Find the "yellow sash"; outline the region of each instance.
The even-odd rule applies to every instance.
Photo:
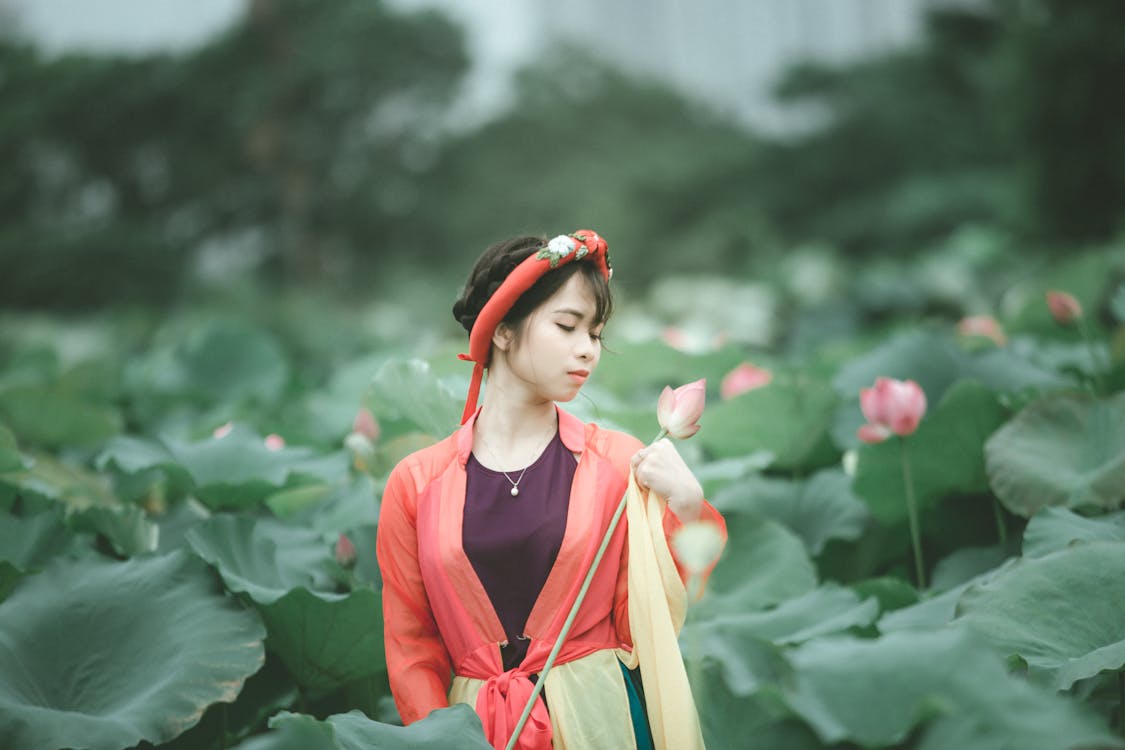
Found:
[[[705,748],[697,713],[677,639],[686,617],[687,592],[674,563],[664,532],[663,517],[666,501],[647,490],[640,490],[631,471],[627,492],[629,621],[633,644],[633,653],[618,652],[623,661],[630,669],[640,665],[648,716],[656,750],[692,750]]]

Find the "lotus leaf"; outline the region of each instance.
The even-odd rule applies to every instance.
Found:
[[[0,720],[0,747],[48,749],[70,747],[115,750],[145,741],[158,743],[170,740],[196,723],[210,703],[234,701],[246,679],[263,664],[265,631],[257,615],[219,592],[208,569],[193,556],[178,552],[162,557],[139,558],[123,562],[84,560],[80,564],[60,561],[23,581],[0,607]]]
[[[1094,714],[1069,699],[1008,673],[1002,660],[969,632],[957,627],[930,632],[896,633],[870,641],[838,636],[816,639],[794,649],[788,656],[796,679],[786,690],[787,705],[811,725],[826,744],[848,740],[869,748],[899,744],[919,725],[931,720],[929,748],[969,748],[975,745],[939,744],[936,737],[1019,737],[1019,741],[1003,746],[1042,750],[1055,750],[1102,742],[1114,747],[1115,741]]]
[[[441,750],[452,747],[465,750],[490,750],[479,719],[468,705],[458,704],[450,707],[436,710],[423,719],[405,727],[373,721],[357,711],[333,715],[321,722],[308,715],[283,712],[270,719],[270,734],[246,741],[232,750],[368,750],[373,747],[382,750]]]
[[[698,438],[709,452],[721,458],[736,457],[767,450],[774,455],[774,465],[783,469],[800,468],[818,463],[825,439],[837,405],[837,397],[826,383],[805,379],[789,381],[776,380],[767,386],[746,392],[735,398],[709,406],[701,423],[703,427]]]
[[[1023,542],[1024,557],[1040,557],[1062,549],[1076,542],[1103,541],[1125,541],[1125,511],[1107,514],[1099,517],[1085,517],[1065,508],[1049,507],[1040,510],[1032,517],[1024,531]]]
[[[782,523],[802,539],[810,554],[818,555],[829,540],[838,539],[854,541],[860,536],[870,515],[865,505],[851,492],[850,479],[840,470],[822,470],[807,480],[800,481],[766,478],[754,478],[733,483],[713,496],[712,501],[718,508],[738,511],[749,510]]]
[[[332,547],[315,532],[264,519],[222,515],[214,517],[189,531],[186,538],[198,554],[217,568],[227,586],[234,592],[245,593],[257,606],[269,632],[268,647],[277,652],[301,686],[309,688],[332,688],[385,669],[381,607],[378,593],[369,587],[336,594],[334,572],[339,570],[332,556]]]
[[[1020,560],[987,581],[972,586],[959,598],[958,620],[983,634],[1005,653],[1017,656],[1027,664],[1029,673],[1060,689],[1067,689],[1076,681],[1125,666],[1125,542],[1090,542],[1069,547],[1038,558]]]
[[[990,438],[986,446],[987,469],[991,486],[1003,504],[1014,513],[1026,517],[1047,506],[1115,508],[1125,499],[1125,396],[1125,392],[1104,400],[1093,400],[1072,396],[1050,396],[1029,405]]]
[[[694,608],[701,618],[723,611],[745,612],[771,606],[813,590],[816,586],[816,571],[800,539],[780,523],[749,513],[731,513],[726,515],[730,541],[709,579],[707,594]]]

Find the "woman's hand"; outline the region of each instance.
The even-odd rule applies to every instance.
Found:
[[[631,462],[638,484],[667,499],[671,510],[685,523],[697,520],[700,514],[704,497],[702,487],[682,458],[671,440],[664,438],[632,455]]]

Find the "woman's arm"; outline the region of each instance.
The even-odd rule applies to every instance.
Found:
[[[378,524],[376,550],[383,583],[383,611],[385,647],[388,675],[393,695],[404,725],[423,718],[432,710],[448,706],[448,692],[451,681],[450,657],[441,639],[428,600],[418,560],[418,542],[416,528],[416,493],[408,470],[400,463],[391,473],[383,495]]]

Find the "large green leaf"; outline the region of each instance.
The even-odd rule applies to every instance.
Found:
[[[110,441],[97,459],[98,466],[104,468],[111,465],[126,473],[132,474],[157,468],[182,473],[190,478],[200,499],[213,508],[239,508],[254,505],[299,476],[331,480],[347,474],[347,459],[343,452],[321,456],[304,447],[284,447],[276,451],[266,447],[260,435],[243,425],[234,425],[228,434],[220,438],[209,437],[198,441],[186,441],[170,437],[157,441],[128,437],[120,437]]]
[[[720,458],[741,456],[759,451],[768,451],[774,455],[774,464],[781,469],[805,468],[821,448],[837,406],[837,398],[827,383],[809,379],[776,380],[769,385],[746,392],[736,397],[710,406],[701,421],[703,428],[697,437],[709,452]]]
[[[236,593],[245,593],[257,604],[272,604],[293,589],[300,587],[328,589],[334,584],[330,572],[332,547],[314,532],[266,518],[254,519],[247,516],[219,514],[197,525],[187,532],[186,538],[193,550],[206,561],[217,568],[227,588]]]
[[[281,348],[272,336],[244,321],[229,319],[218,319],[167,329],[161,335],[165,340],[146,357],[131,361],[126,371],[127,384],[132,392],[181,399],[188,398],[204,403],[251,401],[273,403],[279,398],[289,377],[288,365]]]
[[[140,558],[121,563],[91,561],[56,564],[25,580],[0,607],[0,746],[49,750],[67,747],[115,750],[145,741],[156,743],[168,741],[196,723],[210,703],[234,701],[246,678],[262,666],[264,629],[257,615],[220,593],[206,567],[189,554],[177,553],[162,557]]]
[[[712,502],[718,508],[753,512],[780,522],[801,537],[810,553],[817,556],[829,540],[836,539],[853,541],[861,535],[870,515],[865,505],[851,492],[851,480],[841,470],[822,470],[806,480],[789,480],[766,478],[750,478],[733,483],[712,497]]]
[[[345,595],[331,596],[301,588],[294,589],[272,604],[258,606],[270,635],[267,645],[280,656],[299,684],[310,689],[334,688],[386,669],[381,601],[380,595],[373,588],[358,588]]]
[[[872,597],[862,600],[852,590],[833,584],[827,584],[805,594],[788,600],[769,610],[754,612],[727,611],[716,614],[704,621],[697,620],[695,611],[684,629],[683,642],[688,644],[694,636],[689,631],[695,628],[707,632],[709,637],[726,632],[740,631],[777,645],[789,645],[803,642],[814,638],[872,624],[879,611],[878,601]]]
[[[949,628],[932,632],[895,633],[874,640],[834,637],[816,639],[794,649],[788,656],[796,679],[786,691],[788,705],[811,725],[825,743],[849,741],[869,748],[901,744],[914,728],[930,719],[935,720],[927,732],[939,737],[1007,737],[1013,743],[1004,746],[1032,750],[1057,750],[1102,742],[1113,748],[1117,742],[1094,715],[1064,697],[1008,673],[1000,658],[960,628]],[[932,738],[926,748],[990,747],[986,745],[942,745]]]
[[[887,633],[903,630],[926,630],[940,628],[951,622],[956,617],[958,602],[962,594],[971,586],[986,582],[1015,563],[1016,559],[1010,558],[992,570],[986,571],[974,577],[936,595],[931,593],[914,604],[885,613],[878,621],[877,626],[880,632]]]
[[[720,612],[743,612],[768,607],[813,590],[817,584],[816,571],[800,538],[780,523],[751,513],[732,513],[726,515],[729,541],[709,580],[706,596],[695,606],[701,617]]]
[[[6,427],[0,423],[0,473],[16,470],[20,469],[24,467],[24,462],[20,454],[14,434]]]
[[[1079,680],[1125,666],[1125,542],[1093,542],[1076,545],[1039,558],[1022,560],[988,581],[968,588],[958,601],[958,620],[981,632],[1006,653],[1023,659],[1030,673],[1063,690]]]
[[[84,468],[67,463],[45,454],[34,453],[26,456],[26,468],[0,474],[0,485],[11,487],[22,495],[29,495],[64,504],[68,509],[79,510],[94,506],[113,506],[118,504],[106,478]]]
[[[111,404],[97,401],[59,385],[29,384],[0,389],[0,415],[21,441],[51,448],[72,445],[94,445],[121,431],[122,425],[121,415]]]
[[[190,530],[186,538],[199,555],[216,567],[230,590],[245,594],[256,604],[269,632],[268,647],[277,652],[297,681],[306,688],[332,688],[385,669],[381,608],[378,592],[366,587],[346,593],[336,593],[334,570],[338,570],[332,555],[332,546],[314,532],[267,519],[254,520],[243,516],[216,516]]]
[[[73,531],[66,526],[61,508],[54,509],[22,518],[0,513],[0,559],[9,562],[16,568],[24,572],[41,569],[49,561],[69,548],[74,538]]]
[[[1028,406],[989,439],[986,447],[987,469],[992,488],[1003,504],[1014,513],[1030,518],[1041,507],[1052,506],[1115,508],[1125,499],[1125,396],[1125,392],[1104,400],[1090,400],[1072,396],[1055,396],[1042,399]]]
[[[1125,510],[1097,517],[1087,517],[1079,515],[1065,508],[1048,507],[1040,510],[1030,520],[1023,534],[1023,553],[1025,557],[1039,557],[1065,548],[1076,542],[1103,541],[1125,541]]]
[[[479,719],[472,708],[464,704],[457,704],[450,707],[436,710],[423,719],[403,727],[373,721],[358,711],[332,715],[321,721],[307,715],[282,712],[270,719],[270,732],[264,736],[252,738],[238,745],[233,750],[385,750],[442,750],[455,747],[459,750],[490,750]]]
[[[982,492],[988,489],[982,448],[989,436],[1003,422],[1004,412],[992,391],[973,381],[959,381],[950,388],[943,399],[924,418],[915,433],[905,438],[891,438],[881,443],[861,446],[853,486],[855,493],[865,499],[874,515],[886,524],[904,521],[908,517],[900,441],[906,440],[916,499],[920,509],[936,505],[947,494],[957,492]]]
[[[363,402],[382,420],[405,421],[435,437],[443,437],[452,432],[459,424],[463,402],[446,388],[433,373],[425,361],[417,359],[389,361],[382,366],[371,383]]]

